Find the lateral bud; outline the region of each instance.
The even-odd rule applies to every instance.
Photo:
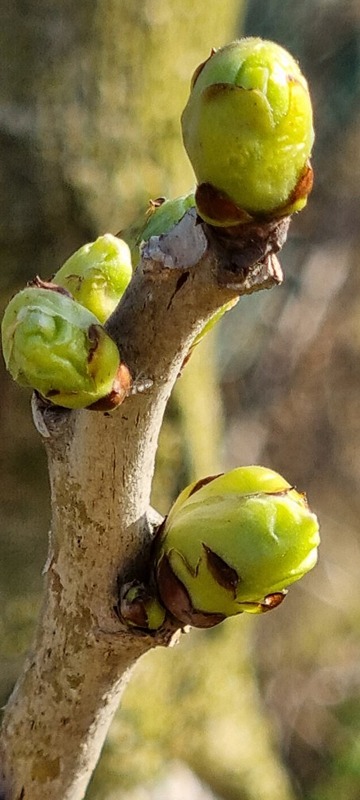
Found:
[[[115,309],[124,293],[126,288],[132,277],[132,269],[130,249],[125,241],[108,233],[98,237],[94,242],[86,244],[73,253],[53,277],[53,282],[69,291],[75,300],[94,314],[100,322],[104,323]]]
[[[71,298],[66,291],[51,284],[46,284],[37,279],[34,283],[14,296],[6,308],[2,323],[2,337],[3,353],[6,366],[15,381],[39,392],[41,396],[51,403],[67,408],[95,407],[100,401],[110,410],[130,392],[131,376],[127,367],[121,361],[117,346],[102,326],[96,316]]]
[[[227,617],[243,612],[262,613],[277,607],[284,599],[287,587],[302,577],[316,565],[319,540],[319,528],[316,516],[309,509],[305,496],[299,493],[278,473],[260,466],[238,468],[224,474],[207,478],[189,485],[179,496],[159,530],[156,545],[155,574],[161,601],[171,614],[183,624],[189,624],[199,627],[210,627]]]
[[[136,581],[133,581],[124,585],[121,592],[119,608],[119,615],[130,626],[147,630],[158,630],[165,620],[166,612],[164,608],[156,597],[142,584]]]

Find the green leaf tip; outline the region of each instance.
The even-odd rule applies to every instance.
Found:
[[[285,49],[271,41],[250,37],[233,42],[211,53],[210,57],[197,69],[192,80],[190,96],[182,115],[183,141],[197,179],[196,203],[200,216],[212,225],[229,226],[255,219],[269,219],[287,215],[304,207],[312,185],[312,172],[309,161],[314,138],[311,102],[307,83],[296,61]]]
[[[195,207],[195,196],[193,192],[188,194],[180,196],[174,199],[169,199],[162,197],[150,201],[146,210],[142,217],[127,229],[121,232],[121,235],[130,247],[134,268],[136,268],[140,259],[140,247],[142,243],[148,241],[151,237],[164,235],[170,232],[181,220],[188,210]]]
[[[200,627],[210,627],[225,618],[242,612],[261,613],[275,607],[283,600],[288,586],[301,578],[316,565],[319,540],[319,528],[317,518],[309,509],[305,496],[296,491],[281,475],[265,467],[252,466],[237,468],[225,474],[191,484],[178,497],[158,534],[156,557],[156,575],[159,594],[163,604],[174,617],[184,624],[191,624]]]

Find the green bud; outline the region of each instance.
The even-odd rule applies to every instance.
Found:
[[[313,143],[312,108],[307,83],[297,63],[287,51],[275,43],[257,38],[246,38],[216,50],[197,70],[193,78],[190,96],[182,116],[183,141],[199,184],[196,194],[196,201],[200,217],[214,225],[235,225],[253,218],[267,219],[288,214],[301,209],[306,203],[312,184],[312,172],[308,161]]]
[[[210,627],[225,618],[245,611],[259,613],[273,608],[283,600],[286,587],[298,580],[316,565],[319,534],[317,518],[309,509],[304,495],[297,492],[276,472],[260,466],[236,468],[228,473],[193,483],[180,494],[158,534],[156,561],[156,578],[161,601],[173,616],[184,624],[190,624],[200,627]]]
[[[166,614],[165,610],[156,597],[150,593],[144,585],[135,581],[124,586],[119,607],[119,614],[126,623],[131,626],[151,630],[158,630],[164,622]]]
[[[154,236],[158,236],[167,234],[179,223],[188,210],[195,207],[195,198],[193,193],[190,194],[173,199],[174,200],[160,198],[161,200],[151,202],[147,212],[147,220],[142,232],[142,240],[147,241]]]
[[[130,250],[126,242],[108,233],[97,238],[95,242],[86,244],[74,253],[57,272],[53,279],[54,283],[68,290],[74,298],[78,302],[94,314],[100,322],[104,323],[116,307],[124,292],[132,276],[132,270]]]
[[[2,336],[3,354],[7,368],[12,376],[19,384],[33,388],[54,404],[70,408],[86,407],[96,403],[101,404],[103,398],[109,396],[109,408],[119,403],[126,396],[130,383],[130,377],[126,366],[120,363],[120,356],[116,345],[94,315],[61,290],[34,285],[19,292],[10,302],[5,311],[2,323]]]

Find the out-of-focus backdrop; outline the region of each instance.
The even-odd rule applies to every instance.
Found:
[[[154,505],[165,514],[176,493],[192,478],[240,464],[263,463],[278,470],[307,494],[322,523],[320,565],[295,588],[277,611],[260,618],[235,618],[208,632],[193,631],[172,651],[158,649],[140,660],[110,734],[87,796],[91,800],[336,800],[358,800],[360,793],[360,238],[360,8],[358,0],[254,0],[219,3],[215,0],[143,0],[139,2],[104,0],[12,2],[3,2],[0,38],[1,105],[0,110],[0,300],[2,309],[12,294],[36,273],[48,278],[72,251],[101,232],[123,229],[140,213],[150,197],[181,194],[193,186],[192,172],[181,146],[179,119],[194,68],[215,47],[243,33],[270,38],[291,49],[311,83],[317,136],[314,152],[315,188],[306,210],[294,220],[282,260],[286,279],[283,287],[242,300],[196,351],[177,386],[162,429],[154,489]],[[31,640],[40,599],[49,521],[49,493],[44,454],[30,418],[29,395],[12,383],[1,366],[0,596],[0,703],[5,703]]]

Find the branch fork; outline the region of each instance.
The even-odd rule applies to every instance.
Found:
[[[106,325],[134,379],[144,375],[145,391],[131,394],[115,412],[68,411],[43,404],[36,395],[32,401],[34,421],[46,447],[50,475],[52,521],[43,604],[32,648],[5,712],[0,743],[0,800],[42,800],[46,795],[54,800],[80,800],[83,796],[129,674],[129,670],[139,656],[153,646],[172,642],[177,626],[170,622],[154,635],[139,632],[122,625],[115,610],[119,602],[118,586],[135,579],[146,582],[153,531],[161,520],[150,508],[150,494],[158,437],[166,404],[194,337],[216,310],[234,297],[279,284],[283,276],[274,252],[280,249],[286,235],[288,220],[261,226],[243,226],[241,239],[201,224],[192,209],[168,235],[152,238],[142,246],[142,259],[120,303]]]

